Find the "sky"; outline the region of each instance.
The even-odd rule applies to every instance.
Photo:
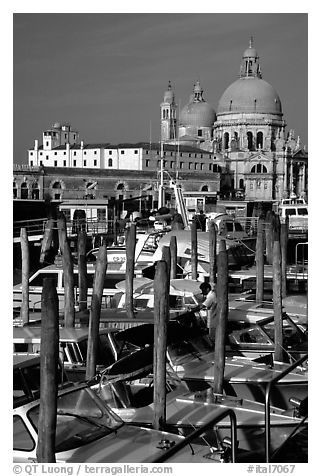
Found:
[[[254,45],[259,54],[263,79],[275,88],[281,100],[287,130],[292,129],[300,136],[302,143],[308,145],[308,15],[304,13],[170,13],[78,13],[18,13],[13,14],[13,163],[27,163],[27,149],[33,147],[35,138],[42,142],[42,132],[56,122],[69,122],[85,143],[111,143],[149,141],[160,141],[160,104],[170,79],[180,109],[187,103],[195,82],[199,79],[204,90],[204,97],[215,110],[225,89],[237,79],[243,52],[248,47],[250,36],[254,37]]]

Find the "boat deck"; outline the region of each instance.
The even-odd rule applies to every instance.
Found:
[[[252,266],[251,268],[234,271],[229,272],[229,289],[234,291],[239,292],[255,289],[256,285],[256,266]],[[297,267],[293,265],[287,267],[287,285],[289,290],[307,292],[308,271],[307,266],[303,266]],[[273,270],[272,265],[264,265],[264,290],[272,290],[273,276]]]

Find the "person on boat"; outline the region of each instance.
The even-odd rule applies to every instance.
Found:
[[[206,322],[204,322],[201,315],[201,320],[203,320],[203,324],[208,330],[210,337],[213,338],[215,337],[216,320],[216,315],[217,299],[215,285],[214,285],[212,290],[211,286],[208,282],[204,282],[200,284],[200,289],[203,297],[203,301],[198,308],[195,308],[194,311],[199,310],[201,311],[204,310],[206,311]]]

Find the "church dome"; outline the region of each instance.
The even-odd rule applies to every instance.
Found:
[[[241,77],[229,86],[225,91],[221,97],[218,104],[218,110],[217,114],[246,113],[261,113],[282,115],[282,108],[280,99],[276,91],[269,83],[258,77]]]
[[[203,98],[203,91],[198,80],[194,87],[194,94],[190,98],[189,103],[185,105],[182,109],[180,113],[180,125],[186,126],[205,127],[211,127],[215,121],[216,115],[214,110]]]

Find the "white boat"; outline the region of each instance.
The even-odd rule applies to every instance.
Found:
[[[191,255],[192,251],[191,242],[191,231],[187,230],[172,230],[164,235],[159,241],[158,247],[154,255],[154,263],[162,258],[162,250],[163,246],[169,246],[172,235],[175,236],[177,241],[177,257],[181,259],[181,263],[180,264],[183,269],[183,275],[190,275],[191,271]],[[243,244],[241,240],[225,238],[228,260],[228,264],[229,268],[238,268],[245,265],[248,265],[253,262],[255,254],[255,239],[251,238],[252,247]],[[210,260],[209,255],[209,232],[197,232],[197,248],[198,270],[199,278],[209,276],[209,264]]]
[[[287,410],[273,406],[265,408],[265,404],[241,397],[228,396],[214,393],[211,386],[204,390],[190,391],[185,382],[181,383],[169,379],[167,384],[166,405],[166,424],[170,431],[186,434],[206,423],[218,409],[231,409],[235,412],[237,423],[237,430],[238,448],[243,451],[259,454],[261,458],[264,457],[266,431],[267,427],[271,438],[270,453],[279,449],[289,436],[293,432],[306,416],[304,406],[301,402],[301,415],[293,408]],[[121,418],[128,422],[151,427],[154,414],[153,393],[153,379],[149,374],[151,353],[146,348],[134,355],[122,359],[105,371],[95,390],[102,399],[108,403]],[[219,422],[213,431],[206,432],[205,439],[214,446],[218,446],[218,441],[228,436],[230,422],[226,419]],[[270,424],[266,427],[266,410],[270,416]]]
[[[211,453],[211,446],[194,443],[190,447],[184,437],[166,432],[134,426],[129,426],[118,416],[98,397],[94,391],[85,384],[80,384],[76,386],[72,385],[58,391],[57,401],[55,449],[56,463],[63,463],[152,463],[156,462],[161,458],[171,463],[175,462],[186,463],[198,463],[221,462],[220,459],[208,458]],[[40,400],[34,400],[13,409],[13,462],[18,463],[37,463],[38,432]],[[184,445],[180,451],[173,455],[173,446]],[[215,414],[220,417],[219,413]]]
[[[302,199],[292,198],[294,199],[286,199],[282,200],[278,208],[278,214],[280,215],[280,219],[281,223],[285,223],[287,217],[289,221],[288,225],[289,227],[289,233],[306,233],[308,230],[308,204]]]

